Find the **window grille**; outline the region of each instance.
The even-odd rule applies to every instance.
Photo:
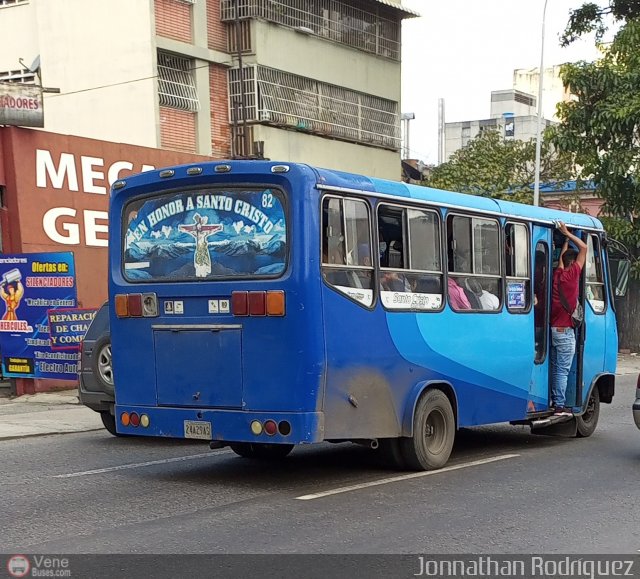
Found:
[[[0,7],[14,5],[28,2],[30,0],[0,0]]]
[[[159,101],[161,106],[167,106],[173,108],[195,112],[199,110],[199,102],[193,73],[194,61],[190,59],[159,51],[158,56],[158,73]]]
[[[392,8],[386,9],[380,6],[374,7],[368,1],[348,4],[337,0],[222,0],[221,20],[225,22],[233,22],[237,3],[239,18],[261,18],[290,28],[310,30],[319,37],[348,46],[395,60],[400,60],[400,38],[401,22]]]
[[[19,69],[21,70],[16,70],[0,72],[0,82],[7,82],[31,85],[35,85],[35,79],[36,75],[32,72],[27,69]]]
[[[244,68],[244,86],[247,120],[297,129],[314,134],[396,150],[400,147],[400,132],[398,106],[397,102],[262,66],[249,66]],[[230,69],[229,74],[229,83],[231,118],[242,118],[233,114],[241,99],[240,69]]]

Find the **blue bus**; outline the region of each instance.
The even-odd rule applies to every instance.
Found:
[[[614,394],[617,347],[614,290],[602,224],[594,217],[455,193],[291,163],[260,161],[203,162],[147,172],[114,183],[111,196],[109,254],[112,349],[116,387],[115,421],[119,434],[207,440],[214,447],[228,446],[241,457],[284,457],[295,445],[348,440],[382,450],[400,469],[438,469],[448,461],[457,428],[505,422],[531,425],[533,432],[586,437],[596,429],[601,402],[610,403]],[[577,350],[566,396],[575,416],[557,420],[550,408],[550,344],[549,313],[552,271],[561,243],[554,221],[562,220],[589,245],[580,293],[586,319],[577,333]]]

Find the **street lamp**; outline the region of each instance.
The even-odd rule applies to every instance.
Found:
[[[415,113],[401,113],[401,120],[404,126],[404,135],[403,150],[401,154],[402,159],[406,159],[410,157],[409,140],[409,122],[415,119]]]
[[[545,0],[543,10],[542,27],[541,50],[539,76],[538,99],[537,124],[536,143],[535,171],[534,192],[534,205],[539,206],[540,184],[541,145],[542,106],[543,85],[544,69],[544,55],[545,33],[546,12],[548,0]]]

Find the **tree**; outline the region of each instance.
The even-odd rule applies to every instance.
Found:
[[[435,168],[428,179],[424,184],[431,187],[520,202],[531,203],[533,195],[532,185],[535,177],[535,141],[504,140],[497,131],[485,131],[453,154],[449,160]],[[544,140],[541,152],[541,182],[550,181],[564,181],[572,178],[572,153],[558,153]]]
[[[562,46],[567,46],[584,34],[595,32],[596,41],[600,42],[609,28],[610,22],[623,22],[640,17],[640,0],[610,0],[607,6],[600,6],[596,3],[588,2],[584,4],[578,9],[571,11],[569,21],[561,39]]]
[[[588,4],[572,14],[565,38],[566,43],[585,32],[606,30],[607,14],[614,20],[624,21],[611,43],[603,52],[603,57],[593,63],[582,62],[564,65],[561,74],[564,83],[574,96],[573,100],[559,105],[558,111],[561,122],[551,140],[562,151],[575,153],[576,161],[584,176],[593,178],[598,193],[603,199],[603,220],[610,235],[626,244],[636,259],[640,256],[640,2],[636,0],[619,0],[609,5],[609,11],[593,12],[593,5]],[[621,345],[636,350],[640,349],[640,304],[638,298],[640,287],[640,261],[635,261],[633,271],[635,278],[630,285],[628,295],[618,313]]]

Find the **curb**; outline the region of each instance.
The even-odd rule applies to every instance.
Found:
[[[96,431],[107,430],[103,427],[99,427],[97,428],[93,428],[75,431],[55,432],[37,433],[29,434],[25,434],[19,435],[19,434],[0,437],[0,443],[11,440],[30,438],[49,436],[65,435],[70,434],[79,434],[85,432],[94,432]]]

